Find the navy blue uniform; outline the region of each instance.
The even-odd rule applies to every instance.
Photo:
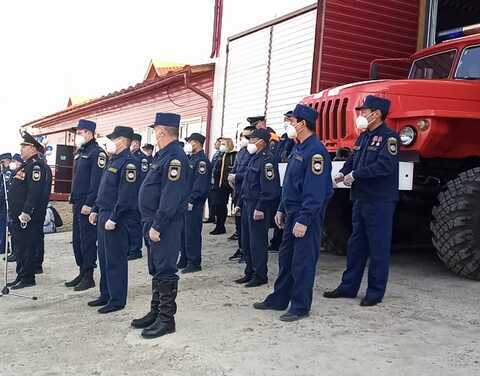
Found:
[[[252,156],[249,162],[242,185],[239,204],[242,209],[242,242],[243,252],[246,262],[245,276],[250,277],[258,281],[265,282],[268,280],[267,272],[268,250],[268,231],[272,216],[275,209],[274,205],[280,193],[280,185],[278,169],[278,165],[269,150],[265,149]],[[264,213],[264,218],[260,220],[254,220],[254,210],[260,211]]]
[[[174,141],[156,153],[153,163],[140,189],[138,201],[142,219],[145,223],[144,230],[147,235],[151,227],[160,232],[160,242],[150,242],[150,247],[148,261],[149,271],[156,281],[178,281],[177,270],[177,262],[182,242],[182,232],[184,221],[184,217],[191,189],[192,173],[187,157],[178,141]]]
[[[99,146],[96,141],[93,139],[80,147],[77,151],[74,158],[74,165],[70,201],[73,205],[73,239],[72,243],[76,263],[80,269],[81,273],[96,267],[97,251],[97,234],[95,226],[91,225],[88,219],[88,215],[81,214],[81,208],[85,205],[91,208],[94,206],[96,199],[101,177],[107,162],[107,155]]]
[[[5,201],[5,187],[8,193],[11,176],[12,178],[12,171],[9,169],[4,169],[6,170],[0,173],[0,253],[4,253],[6,244],[6,235],[7,217],[7,213]],[[6,186],[4,186],[3,180],[5,180]]]
[[[399,158],[398,154],[399,136],[392,130],[383,124],[373,131],[366,131],[360,135],[355,145],[353,153],[340,171],[344,176],[353,171],[354,181],[351,190],[351,198],[353,202],[353,210],[352,214],[353,230],[348,246],[347,268],[343,275],[339,291],[348,296],[356,296],[359,290],[367,260],[370,259],[368,281],[367,298],[376,301],[381,301],[385,293],[388,278],[393,218],[396,204],[399,194],[398,190],[399,178]]]
[[[140,213],[137,209],[137,213],[133,216],[129,222],[128,226],[129,240],[129,255],[136,256],[141,256],[142,252],[142,243],[143,225]],[[150,168],[150,164],[148,156],[140,150],[131,153],[137,160],[140,166],[139,180],[141,185],[147,174]],[[145,243],[147,244],[147,239],[145,239]]]
[[[193,207],[185,213],[185,228],[184,226],[185,242],[184,247],[182,247],[182,259],[186,260],[187,265],[191,265],[197,268],[201,267],[202,230],[202,221],[204,205],[207,198],[210,187],[211,173],[211,166],[209,161],[206,157],[203,150],[195,154],[192,154],[189,159],[191,169],[193,170],[192,189],[188,201]]]
[[[283,238],[279,253],[279,274],[275,284],[273,293],[266,298],[265,303],[270,307],[278,309],[286,309],[290,303],[289,313],[302,316],[310,311],[316,267],[319,255],[326,206],[333,193],[331,177],[331,162],[330,157],[326,149],[316,136],[312,135],[302,143],[295,146],[289,158],[282,191],[281,203],[278,210],[286,215]],[[297,222],[308,227],[304,237],[296,238],[293,234],[293,228]]]
[[[140,168],[136,159],[131,155],[130,150],[126,149],[117,155],[113,155],[108,162],[100,183],[98,194],[94,210],[98,213],[97,225],[98,233],[98,253],[101,273],[100,286],[100,300],[107,301],[110,306],[117,307],[124,307],[126,303],[128,283],[128,266],[127,262],[128,246],[128,237],[127,224],[137,210],[137,199],[139,183],[138,175]],[[109,219],[116,223],[115,230],[105,230],[105,224]]]

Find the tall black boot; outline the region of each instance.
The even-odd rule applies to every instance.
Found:
[[[79,284],[75,286],[74,291],[82,291],[95,287],[95,282],[93,278],[93,274],[94,270],[92,269],[86,269],[83,274],[82,278]]]
[[[175,332],[175,322],[174,318],[177,308],[175,300],[177,295],[178,284],[178,280],[173,281],[158,281],[159,301],[158,313],[155,322],[147,328],[143,329],[142,333],[142,337],[147,338],[156,338],[171,333]]]
[[[154,278],[152,281],[152,292],[151,309],[146,315],[141,318],[132,320],[131,325],[132,327],[140,329],[148,327],[154,323],[157,317],[158,313],[158,309],[160,301],[158,286],[158,281]]]
[[[83,272],[80,268],[79,274],[72,280],[67,282],[65,282],[65,286],[68,287],[74,287],[78,285],[81,281],[83,276]]]

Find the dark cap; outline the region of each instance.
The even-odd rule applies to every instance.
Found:
[[[356,110],[367,109],[376,110],[380,110],[385,117],[388,114],[390,107],[391,102],[387,99],[371,95],[368,95],[365,99],[361,105],[355,108]]]
[[[132,128],[130,127],[121,126],[117,126],[112,133],[106,136],[108,138],[112,140],[117,138],[120,137],[124,137],[128,139],[132,140],[134,133]]]
[[[261,121],[265,121],[265,116],[252,116],[254,117],[249,117],[245,120],[251,124],[254,125],[258,122]]]
[[[21,163],[23,163],[23,161],[20,155],[21,154],[16,153],[14,154],[12,159]]]
[[[193,141],[193,140],[198,142],[202,145],[203,145],[206,139],[206,137],[199,133],[192,133],[190,136],[185,138],[185,141]]]
[[[143,149],[155,150],[154,149],[154,145],[147,143],[143,145],[142,148]]]
[[[31,135],[27,132],[25,131],[21,131],[21,135],[23,139],[23,142],[21,142],[21,145],[28,145],[32,146],[36,148],[38,152],[43,153],[44,153],[44,149],[43,145],[39,142]]]
[[[132,139],[132,141],[137,141],[141,142],[142,140],[142,136],[140,134],[136,133],[134,133]]]
[[[6,153],[4,153],[0,154],[0,160],[8,160],[6,159],[11,160],[12,158],[12,154],[8,152]]]
[[[255,129],[250,136],[250,139],[255,138],[256,138],[263,140],[268,146],[268,144],[270,140],[270,132],[266,129]]]
[[[96,123],[92,121],[84,119],[80,119],[78,122],[77,126],[77,130],[80,129],[82,129],[90,131],[93,133],[95,133],[96,125]]]
[[[161,113],[156,113],[155,120],[154,124],[150,125],[150,127],[161,126],[171,127],[175,128],[179,128],[180,124],[180,120],[181,118],[179,114],[173,113],[163,113],[159,112]]]
[[[308,106],[301,104],[297,104],[293,112],[292,113],[292,117],[294,117],[301,120],[304,120],[312,124],[315,124],[316,120],[317,120],[318,114],[314,109]]]
[[[293,116],[293,112],[294,111],[290,110],[285,113],[284,114],[285,117],[291,117]]]

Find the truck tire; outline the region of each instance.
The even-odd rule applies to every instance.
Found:
[[[351,213],[351,203],[349,198],[350,192],[346,189],[337,189],[329,203],[326,213],[325,224],[325,229],[323,243],[323,248],[325,252],[337,255],[346,255],[348,242],[352,230]]]
[[[438,204],[432,209],[433,219],[430,227],[433,234],[432,240],[440,259],[444,262],[448,269],[461,276],[475,280],[480,280],[480,168],[475,168],[462,173],[458,177],[447,184],[446,189],[438,195]]]

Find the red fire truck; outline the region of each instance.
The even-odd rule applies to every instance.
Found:
[[[376,80],[354,83],[321,91],[304,99],[305,103],[315,108],[320,114],[317,124],[317,133],[333,156],[338,155],[334,164],[334,172],[345,162],[339,161],[353,146],[358,134],[355,124],[356,113],[354,109],[369,94],[385,97],[391,101],[391,112],[385,122],[400,134],[401,140],[400,188],[401,196],[397,211],[393,243],[408,244],[415,247],[433,243],[440,258],[451,271],[467,278],[480,280],[480,34],[445,41],[432,47],[417,52],[409,59],[410,67],[408,79],[400,80]],[[351,230],[351,212],[348,189],[337,189],[330,206],[326,224],[327,240],[326,245],[332,252],[346,253],[346,243]],[[376,75],[378,64],[387,61],[374,61],[371,74]],[[468,28],[469,33],[480,32],[480,25]]]

